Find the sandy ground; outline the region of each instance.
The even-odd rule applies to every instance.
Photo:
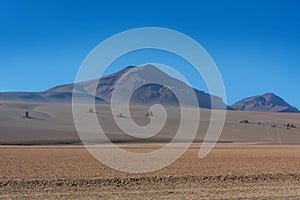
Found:
[[[105,166],[96,160],[82,147],[7,147],[0,147],[0,199],[30,199],[34,198],[43,199],[239,199],[243,198],[256,199],[300,199],[300,147],[296,145],[277,146],[259,145],[258,146],[249,144],[245,147],[232,147],[228,145],[216,147],[205,159],[198,159],[199,144],[195,144],[178,160],[166,168],[152,173],[140,174],[129,174],[116,171]],[[121,147],[141,153],[145,149],[155,149],[154,144],[146,146],[125,144]]]
[[[77,144],[81,142],[79,138],[74,124],[71,105],[51,104],[40,104],[6,103],[0,103],[0,144],[31,144],[35,145],[42,144]],[[224,128],[219,141],[226,142],[253,142],[282,143],[300,143],[300,113],[264,113],[240,111],[228,111]],[[119,128],[115,123],[111,113],[109,105],[97,105],[97,114],[99,123],[111,141],[120,142],[138,142],[134,138],[122,133]],[[144,142],[168,142],[178,130],[180,111],[178,108],[167,108],[168,119],[164,127],[160,133]],[[194,141],[199,142],[203,141],[210,119],[210,111],[205,109],[201,109],[200,115],[200,123],[197,135]],[[149,109],[141,106],[136,106],[131,108],[131,114],[134,121],[140,125],[146,125],[150,121],[145,118],[145,114]],[[287,130],[283,125],[287,123],[294,123],[298,128]],[[22,119],[26,110],[30,110],[30,114],[34,119]],[[242,124],[238,122],[241,120],[249,120],[250,124]],[[190,123],[196,123],[192,118]],[[194,112],[192,108],[188,112]]]
[[[0,102],[0,162],[0,199],[246,199],[300,199],[300,114],[280,113],[263,113],[232,111],[228,111],[224,128],[217,146],[208,156],[203,159],[198,158],[199,149],[209,123],[210,115],[209,110],[201,109],[201,119],[195,143],[181,158],[171,165],[156,172],[143,174],[129,174],[115,171],[100,163],[82,147],[73,122],[71,105],[47,104],[29,104]],[[159,134],[141,143],[122,133],[115,123],[107,105],[96,105],[99,122],[108,136],[125,150],[142,153],[158,149],[172,138],[178,127],[178,109],[170,107],[167,111],[169,117],[165,127]],[[147,111],[146,107],[136,106],[131,108],[132,117],[137,124],[145,125],[150,122],[144,116]],[[287,123],[293,123],[298,127],[288,130],[283,126]],[[31,119],[23,119],[25,110],[30,110]],[[239,120],[249,120],[250,124],[240,124]]]

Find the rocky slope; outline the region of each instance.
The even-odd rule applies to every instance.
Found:
[[[237,110],[253,111],[264,112],[298,112],[300,111],[296,108],[290,105],[281,98],[278,96],[272,93],[265,93],[267,94],[247,98],[240,101],[232,105],[231,107]]]

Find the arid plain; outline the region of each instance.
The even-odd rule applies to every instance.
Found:
[[[224,128],[216,148],[204,159],[199,159],[198,153],[210,120],[210,110],[201,109],[201,118],[197,136],[195,142],[187,152],[173,164],[155,172],[143,174],[130,174],[113,170],[96,160],[81,144],[73,122],[71,105],[65,104],[38,104],[11,103],[1,102],[0,109],[0,199],[117,199],[245,199],[300,199],[300,115],[289,113],[266,113],[239,111],[228,111]],[[108,105],[98,105],[96,109],[99,122],[111,140],[127,151],[142,152],[157,150],[172,138],[178,127],[178,108],[171,107],[167,109],[169,116],[164,129],[157,135],[147,140],[135,140],[131,137],[122,134],[115,124]],[[145,113],[148,108],[141,106],[134,106],[131,110],[132,118],[140,125],[147,124],[150,120],[145,118]],[[25,110],[30,110],[30,119],[23,118]],[[288,129],[284,126],[288,123],[292,123],[297,127]],[[240,123],[241,120],[248,120],[248,123]]]

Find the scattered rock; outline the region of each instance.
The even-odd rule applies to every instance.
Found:
[[[245,124],[249,124],[249,121],[247,120],[240,120],[239,123]]]
[[[31,118],[29,114],[29,111],[25,111],[25,113],[23,117],[24,118]]]
[[[292,123],[288,123],[286,124],[285,125],[285,126],[287,129],[296,128],[296,125]]]
[[[150,111],[146,113],[146,119],[152,116],[154,116],[152,112],[153,111]]]
[[[125,116],[121,113],[116,116],[119,118],[125,118]]]

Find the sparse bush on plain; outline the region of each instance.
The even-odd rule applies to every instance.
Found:
[[[116,116],[119,118],[124,118],[125,116],[121,113]]]

